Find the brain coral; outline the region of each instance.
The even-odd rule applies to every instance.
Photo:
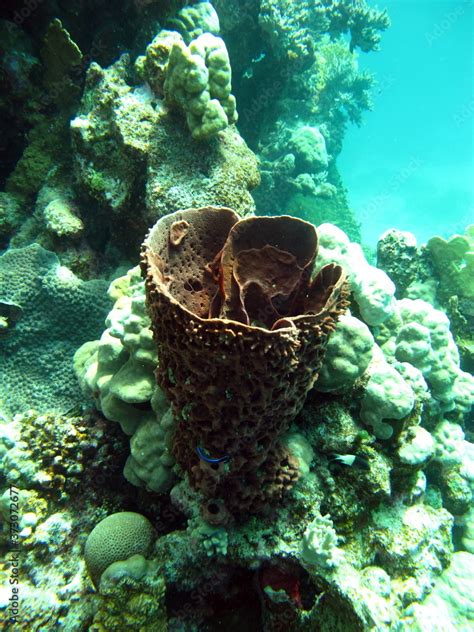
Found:
[[[231,209],[209,207],[176,212],[159,220],[151,230],[143,246],[142,270],[146,278],[147,295],[160,364],[157,370],[158,381],[170,399],[178,423],[173,449],[178,464],[189,473],[191,484],[200,490],[206,498],[202,510],[206,518],[217,523],[263,510],[269,501],[279,500],[285,488],[291,486],[296,478],[296,466],[279,439],[303,405],[307,393],[316,380],[328,336],[347,304],[345,274],[340,266],[328,263],[313,280],[311,273],[317,250],[317,230],[310,224],[291,217],[252,217],[241,221]],[[221,458],[220,463],[210,463],[208,458]]]
[[[132,512],[119,512],[108,516],[96,525],[87,538],[84,553],[87,569],[96,588],[100,582],[100,578],[103,572],[113,563],[126,560],[132,556],[138,554],[146,556],[152,546],[154,531],[152,525],[143,515]]]

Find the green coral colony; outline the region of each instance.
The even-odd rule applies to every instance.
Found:
[[[32,3],[39,19],[34,29],[22,27],[29,16],[0,21],[3,55],[0,64],[13,109],[0,97],[5,142],[14,156],[0,199],[0,509],[3,518],[0,605],[5,630],[173,631],[252,630],[330,631],[373,630],[464,631],[474,626],[474,447],[469,419],[474,393],[473,365],[474,227],[448,239],[435,236],[420,247],[412,234],[391,228],[378,241],[376,267],[360,244],[360,228],[351,211],[336,163],[347,127],[369,108],[373,76],[359,69],[357,54],[376,50],[390,19],[361,0],[285,0],[190,2],[139,0],[126,6],[135,38],[125,46],[113,33],[125,33],[119,10],[115,18],[98,2],[97,21],[111,28],[84,38],[75,24],[87,25],[87,3],[55,3],[61,19],[41,3]]]

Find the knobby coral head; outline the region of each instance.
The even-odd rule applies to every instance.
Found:
[[[142,249],[142,270],[146,280],[147,299],[160,361],[156,377],[172,402],[177,421],[173,450],[179,464],[189,473],[191,482],[204,495],[203,513],[216,523],[264,510],[270,501],[278,500],[297,478],[296,465],[279,440],[303,405],[307,393],[316,380],[329,333],[334,329],[338,317],[347,307],[347,288],[344,271],[339,265],[328,264],[313,278],[312,273],[317,251],[317,233],[312,224],[288,216],[239,218],[235,212],[226,208],[207,208],[183,210],[161,218],[147,236]],[[200,458],[199,454],[228,458],[219,463]]]

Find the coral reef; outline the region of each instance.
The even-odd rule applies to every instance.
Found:
[[[430,388],[432,407],[443,412],[454,410],[460,414],[469,412],[474,394],[474,379],[472,375],[461,370],[459,354],[449,327],[449,320],[443,312],[434,308],[428,303],[419,299],[414,300],[404,299],[398,301],[396,310],[392,317],[384,323],[376,337],[387,357],[395,359],[400,362],[408,362],[422,373]]]
[[[150,91],[142,86],[134,87],[128,83],[132,69],[128,56],[124,56],[106,71],[93,63],[87,74],[85,91],[78,116],[72,120],[71,127],[77,176],[87,192],[101,206],[101,232],[108,224],[116,244],[123,249],[136,248],[147,228],[160,216],[183,207],[209,203],[233,204],[240,213],[245,214],[253,210],[254,204],[249,191],[258,184],[259,178],[256,160],[235,129],[231,127],[205,145],[189,142],[189,134],[180,120],[170,114]],[[127,235],[125,244],[123,234]]]
[[[359,244],[350,241],[347,235],[334,225],[325,223],[318,227],[319,247],[317,265],[321,266],[330,261],[335,261],[341,265],[347,270],[349,282],[362,319],[369,325],[374,326],[380,325],[393,313],[395,306],[395,285],[384,272],[368,263]]]
[[[338,537],[333,527],[331,519],[327,516],[318,516],[313,522],[309,524],[304,534],[301,555],[304,565],[308,567],[312,567],[329,569],[338,566],[341,562],[343,558],[343,552],[337,547],[338,541]]]
[[[376,267],[368,262],[337,166],[346,130],[369,110],[373,77],[360,68],[358,54],[377,50],[388,14],[362,0],[213,0],[135,0],[116,5],[105,0],[29,2],[20,7],[9,1],[2,7],[0,77],[0,177],[4,191],[0,193],[0,609],[3,629],[93,631],[308,630],[466,630],[472,627],[474,528],[473,360],[472,225],[461,235],[434,237],[421,247],[410,233],[390,229],[379,240]]]
[[[3,418],[0,427],[0,548],[2,552],[0,606],[6,630],[28,630],[37,625],[75,630],[85,626],[91,621],[96,609],[85,572],[83,558],[84,536],[96,522],[122,502],[113,497],[116,474],[124,457],[124,447],[120,438],[97,414],[39,414],[33,410],[14,417],[9,424]],[[13,622],[11,608],[12,584],[15,555],[19,555],[20,600],[19,615]],[[100,508],[105,492],[108,496],[105,506]]]
[[[440,237],[432,237],[425,246],[418,246],[414,235],[390,229],[378,241],[377,258],[378,266],[385,270],[397,285],[397,298],[422,299],[444,310],[449,317],[451,330],[460,353],[462,367],[466,370],[472,372],[474,368],[474,322],[473,318],[472,255],[474,244],[472,226],[467,226],[464,235],[454,235],[446,240]]]
[[[129,559],[111,564],[102,575],[100,586],[100,600],[97,612],[94,617],[92,625],[89,629],[94,632],[104,631],[119,632],[125,628],[147,632],[167,632],[168,628],[165,604],[165,583],[159,572],[156,563],[148,561],[141,555],[133,555]]]
[[[241,78],[234,81],[239,104],[246,103],[247,107],[238,106],[241,112],[240,127],[256,149],[262,165],[262,185],[255,193],[258,214],[273,215],[277,211],[292,214],[317,224],[331,221],[347,232],[353,240],[360,241],[359,227],[348,204],[337,169],[336,162],[349,123],[360,124],[363,112],[371,107],[370,93],[373,83],[372,75],[359,69],[355,48],[365,51],[377,50],[381,32],[390,24],[386,12],[370,7],[364,2],[325,2],[303,1],[296,4],[285,0],[262,0],[254,14],[249,2],[241,11],[246,21],[246,36],[227,24],[227,12],[222,2],[216,5],[232,58],[233,50],[239,51],[238,60],[245,55],[248,65],[242,67]],[[304,155],[317,138],[319,160],[305,160]]]
[[[150,327],[151,323],[145,309],[145,294],[138,267],[134,268],[126,275],[115,280],[109,288],[109,297],[117,299],[105,322],[108,326],[99,340],[87,342],[78,349],[74,357],[74,367],[83,391],[88,398],[94,398],[97,407],[107,419],[119,423],[124,433],[131,436],[130,443],[131,453],[125,466],[124,474],[127,480],[138,486],[144,486],[155,492],[168,491],[174,480],[173,468],[174,460],[170,451],[174,421],[167,402],[155,382],[154,373],[158,361]]]
[[[468,629],[472,624],[472,597],[474,586],[471,570],[474,560],[472,555],[464,551],[455,552],[449,568],[444,571],[436,584],[432,593],[420,604],[416,603],[407,609],[406,615],[400,622],[399,629],[409,626],[413,629],[427,630],[432,629],[440,629],[452,632],[456,630]]]
[[[394,299],[391,288],[382,302],[384,322],[375,326],[363,321],[354,292],[351,308],[359,316],[343,315],[329,340],[320,373],[330,385],[329,396],[313,388],[289,433],[278,436],[299,480],[290,479],[284,504],[273,506],[270,513],[238,522],[221,525],[203,499],[204,488],[193,489],[193,471],[178,482],[170,460],[165,486],[159,470],[164,444],[170,449],[193,416],[193,409],[175,406],[177,426],[160,389],[153,382],[153,369],[158,360],[172,401],[189,382],[179,371],[186,347],[181,342],[173,346],[179,350],[171,371],[163,345],[156,356],[150,334],[150,321],[144,309],[144,284],[135,268],[112,283],[108,295],[116,301],[107,321],[108,327],[100,342],[87,343],[76,353],[76,367],[84,388],[101,408],[117,374],[116,406],[125,405],[121,425],[127,429],[127,413],[132,418],[130,452],[124,474],[133,485],[146,488],[147,518],[157,530],[147,548],[132,556],[120,552],[102,572],[97,594],[88,593],[86,571],[69,535],[78,515],[61,507],[61,475],[72,482],[67,487],[67,504],[84,493],[74,459],[60,430],[46,438],[55,426],[43,416],[38,423],[32,415],[16,421],[16,431],[4,433],[0,445],[6,481],[21,486],[25,509],[21,526],[28,551],[28,575],[37,551],[47,549],[63,560],[65,553],[72,558],[63,566],[77,578],[76,583],[60,595],[83,594],[81,607],[71,606],[64,616],[51,600],[62,580],[50,570],[48,591],[40,599],[28,578],[26,596],[31,620],[43,620],[47,603],[61,625],[91,625],[101,629],[120,629],[121,620],[150,630],[176,626],[201,629],[213,623],[217,611],[225,622],[233,611],[242,625],[251,612],[258,626],[290,625],[297,631],[324,625],[332,629],[389,629],[427,616],[429,605],[443,589],[453,554],[451,530],[455,519],[463,550],[469,550],[472,527],[473,452],[460,426],[469,400],[451,422],[454,411],[443,411],[433,403],[436,384],[415,367],[413,354],[400,363],[391,351],[400,331],[392,324],[411,302]],[[157,225],[167,229],[149,235],[165,262],[170,255],[166,280],[177,298],[169,298],[170,304],[199,311],[192,316],[196,330],[208,305],[195,281],[202,261],[200,282],[214,298],[219,270],[232,272],[234,285],[222,278],[223,298],[213,301],[216,312],[252,319],[257,277],[247,275],[245,243],[262,232],[249,230],[256,221],[272,222],[271,218],[240,220],[230,211],[202,210],[171,215]],[[412,407],[396,426],[392,411],[384,421],[394,431],[390,439],[379,439],[363,428],[372,381],[389,369],[396,385],[369,408],[374,415],[400,406],[406,389]],[[203,460],[197,469],[222,476],[242,454],[236,435],[223,433],[223,427],[210,430],[217,443],[189,439],[209,461],[227,452],[233,458],[216,466]],[[346,267],[353,260],[370,276],[370,265],[349,255],[350,241],[327,224],[317,231],[321,241],[316,266],[324,265],[332,257]],[[106,488],[107,505],[89,512],[81,543],[93,527],[115,512],[141,510],[128,508]],[[225,394],[236,379],[229,378],[221,389],[196,348],[203,383]],[[277,262],[288,293],[294,286],[287,259],[272,258],[272,271]],[[43,460],[25,448],[34,435],[42,445],[52,445]],[[206,214],[225,217],[220,240],[205,222]],[[262,312],[254,325],[233,324],[264,331],[262,318],[275,323],[275,307]],[[442,613],[448,627],[467,615],[448,610]],[[97,461],[110,469],[114,452],[108,449]],[[260,260],[259,243],[253,242],[252,271]],[[212,397],[222,408],[230,411],[233,399]],[[164,511],[152,498],[170,499],[171,507]],[[105,425],[93,441],[106,445]],[[121,381],[120,371],[130,362],[129,380]],[[445,328],[444,321],[431,306],[431,318]],[[233,321],[214,317],[207,322],[231,325]],[[177,318],[167,324],[167,335],[180,324]],[[142,355],[144,373],[132,369]],[[201,241],[196,239],[196,220],[202,228]],[[194,248],[193,258],[183,257],[191,244]],[[126,402],[141,393],[141,403]],[[373,284],[363,286],[370,296]],[[291,243],[305,244],[301,237]],[[260,288],[272,289],[268,281]],[[193,450],[195,462],[202,461]]]
[[[349,314],[345,314],[340,317],[337,328],[329,340],[326,349],[325,359],[318,378],[318,390],[328,392],[342,390],[346,387],[353,385],[358,378],[364,373],[372,360],[374,340],[366,324]]]
[[[71,414],[59,415],[50,413],[40,414],[32,409],[22,414],[16,414],[9,426],[2,426],[2,434],[0,438],[0,452],[2,456],[0,468],[1,478],[7,483],[25,490],[35,490],[50,499],[65,500],[80,493],[87,487],[91,490],[96,487],[95,481],[106,482],[110,472],[114,472],[124,451],[122,439],[107,427],[105,421],[94,414],[82,416]]]
[[[205,33],[209,33],[214,35],[218,35],[220,31],[219,17],[211,2],[200,1],[192,5],[185,6],[177,13],[175,17],[168,19],[167,26],[171,27],[182,35],[188,45],[193,40]]]
[[[464,235],[455,235],[446,240],[440,237],[433,237],[425,245],[440,283],[438,290],[439,299],[442,303],[450,296],[454,294],[468,298],[474,299],[474,224],[467,227]]]
[[[381,37],[379,32],[386,29],[390,23],[387,13],[374,8],[369,8],[365,2],[350,2],[346,0],[338,0],[330,3],[310,0],[304,0],[296,6],[288,0],[261,0],[259,20],[263,30],[280,57],[295,60],[300,58],[313,60],[318,49],[317,45],[322,33],[327,32],[335,39],[341,34],[350,33],[350,51],[359,48],[365,52],[378,49]]]
[[[129,54],[115,56],[117,60],[109,68],[83,53],[59,17],[50,22],[41,44],[41,58],[37,60],[19,30],[6,28],[9,57],[5,62],[5,71],[11,74],[20,63],[24,66],[23,89],[17,96],[33,101],[32,112],[26,110],[18,124],[28,128],[28,140],[20,158],[6,179],[6,191],[0,198],[0,242],[22,247],[34,241],[57,253],[62,263],[86,279],[123,262],[123,257],[136,256],[143,234],[162,214],[188,206],[215,203],[228,204],[243,214],[253,211],[255,206],[249,191],[259,184],[257,161],[233,125],[236,120],[235,100],[230,94],[231,67],[224,41],[218,37],[219,23],[216,12],[208,2],[184,8],[174,20],[168,9],[161,18],[173,31],[158,30],[144,55],[139,55],[134,65]],[[204,82],[198,99],[194,86],[183,101],[189,71],[178,60],[178,41],[188,51],[185,41],[190,44],[189,62],[198,64]],[[189,143],[189,133],[178,114],[169,111],[173,104],[185,107],[192,129],[199,138],[213,136],[204,143]],[[47,92],[45,102],[41,103],[39,93],[42,88]],[[40,69],[38,81],[32,81],[35,68]],[[169,57],[175,44],[172,61]]]
[[[49,25],[44,40],[44,45],[41,51],[41,56],[45,69],[43,80],[45,86],[54,96],[54,100],[64,105],[74,104],[79,94],[80,88],[77,81],[78,72],[83,56],[79,48],[63,25],[59,19],[54,19]]]

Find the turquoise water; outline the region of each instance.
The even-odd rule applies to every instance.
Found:
[[[415,233],[421,244],[435,234],[446,236],[464,230],[465,225],[474,222],[474,52],[474,6],[472,2],[433,0],[397,0],[385,3],[393,23],[383,38],[380,52],[360,56],[361,66],[376,73],[378,85],[374,92],[374,110],[366,115],[360,128],[353,126],[348,132],[339,164],[350,193],[349,198],[363,224],[362,232],[366,240],[374,244],[383,231],[392,226]]]

